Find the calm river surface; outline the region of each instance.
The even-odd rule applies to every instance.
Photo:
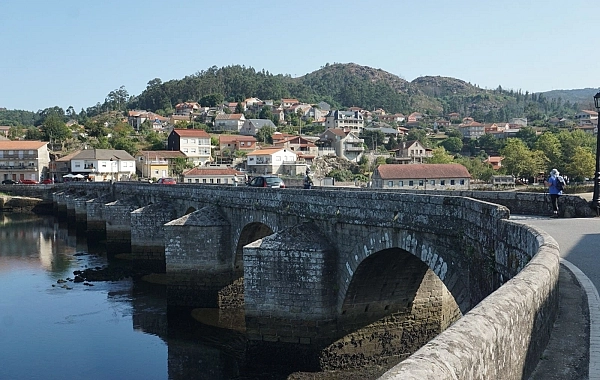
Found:
[[[73,271],[88,268],[104,267],[107,263],[106,251],[101,247],[89,247],[85,239],[77,236],[53,218],[0,213],[0,379],[64,379],[79,378],[88,380],[131,379],[286,379],[286,375],[263,369],[263,373],[249,373],[241,367],[245,337],[236,331],[210,327],[191,318],[191,313],[167,311],[164,286],[128,279],[86,283],[77,283],[68,280],[74,278]]]

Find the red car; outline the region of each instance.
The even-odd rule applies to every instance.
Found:
[[[54,184],[54,180],[52,179],[45,179],[40,183],[45,184]]]
[[[22,179],[18,182],[21,184],[38,184],[38,181],[31,179]]]
[[[177,183],[175,179],[173,178],[161,178],[156,182],[159,184],[172,185]]]

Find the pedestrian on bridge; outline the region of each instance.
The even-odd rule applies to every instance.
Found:
[[[551,169],[549,177],[544,183],[548,190],[550,197],[553,210],[553,214],[552,217],[556,218],[559,216],[558,211],[558,199],[561,194],[562,196],[562,186],[561,184],[565,182],[560,175],[559,171],[556,169]]]

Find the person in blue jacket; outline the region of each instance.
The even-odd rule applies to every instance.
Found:
[[[549,178],[545,181],[545,185],[548,189],[548,193],[549,193],[553,210],[553,213],[552,217],[559,217],[558,210],[559,212],[558,205],[558,199],[561,194],[562,196],[562,191],[560,188],[559,181],[561,181],[560,174],[557,169],[551,169]]]

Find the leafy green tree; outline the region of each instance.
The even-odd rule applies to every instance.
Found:
[[[442,146],[448,151],[454,153],[458,153],[462,151],[463,145],[462,139],[461,139],[457,137],[449,137],[442,142],[439,144]]]
[[[548,171],[552,168],[563,168],[565,164],[563,160],[561,143],[559,139],[555,134],[549,132],[545,132],[539,136],[533,148],[544,153],[548,159],[548,165],[545,170]]]
[[[479,137],[477,141],[480,148],[488,152],[497,152],[501,147],[501,145],[499,139],[495,137],[491,134],[484,134],[483,136]]]
[[[110,139],[111,144],[114,149],[123,150],[127,151],[129,154],[134,155],[136,154],[138,150],[136,142],[130,138],[125,136],[117,136]]]
[[[526,127],[519,128],[521,129],[517,132],[516,137],[522,140],[526,144],[529,149],[532,149],[537,139],[537,134],[534,128],[533,128],[529,126],[524,126]]]
[[[244,110],[242,105],[241,102],[238,102],[235,109],[235,113],[238,114],[243,114]]]
[[[262,119],[270,120],[273,118],[273,114],[270,107],[264,106],[261,110],[259,114],[259,118]]]
[[[64,145],[67,139],[71,137],[71,131],[66,125],[62,118],[58,114],[54,113],[50,113],[46,118],[43,123],[42,130],[44,137],[44,141],[59,142],[61,145],[63,151],[64,149]]]
[[[581,181],[587,178],[593,178],[595,170],[595,156],[589,148],[583,147],[576,147],[570,162],[566,167],[566,172],[569,176],[577,181]]]
[[[431,157],[427,159],[427,163],[432,164],[444,164],[451,163],[454,161],[454,157],[446,152],[446,150],[443,146],[439,146],[441,147],[434,148],[432,152],[432,157]]]
[[[26,129],[25,134],[25,139],[28,140],[38,141],[43,139],[43,135],[41,131],[37,128],[35,127],[31,127]]]
[[[502,163],[504,168],[507,173],[519,178],[526,177],[531,177],[536,175],[540,172],[544,170],[547,158],[545,156],[542,151],[531,151],[522,140],[515,138],[508,138],[505,146],[501,151],[501,155],[505,157]]]
[[[215,107],[220,104],[224,103],[224,96],[221,94],[212,93],[214,94],[204,95],[199,101],[200,105],[204,107]]]
[[[484,162],[478,157],[473,158],[465,157],[456,157],[455,162],[465,166],[473,178],[484,181],[489,181],[492,176],[496,174],[494,170],[490,164]]]
[[[25,134],[25,130],[23,127],[19,126],[11,126],[9,129],[8,134],[8,138],[11,140],[16,140],[20,138]]]
[[[193,163],[189,162],[186,158],[182,157],[178,157],[173,160],[173,172],[178,176],[182,175],[183,171],[187,170],[185,169],[193,168]]]
[[[276,131],[273,127],[267,126],[263,126],[263,127],[259,129],[256,133],[257,142],[258,141],[265,143],[272,144],[273,140],[272,141],[272,136]]]
[[[412,128],[407,134],[407,141],[409,141],[418,140],[423,146],[428,147],[430,146],[430,142],[426,132],[425,130],[417,128]]]

